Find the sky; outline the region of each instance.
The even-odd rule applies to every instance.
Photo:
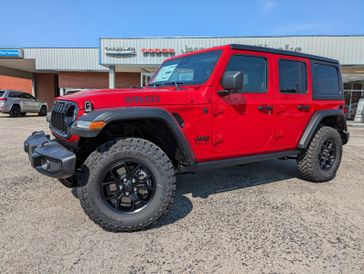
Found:
[[[164,0],[41,0],[0,0],[0,48],[33,47],[98,47],[100,38],[148,37],[161,36],[273,36],[296,35],[351,35],[364,34],[364,0],[264,0],[209,0]]]

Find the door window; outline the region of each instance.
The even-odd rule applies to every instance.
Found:
[[[243,72],[244,77],[243,78],[243,87],[240,92],[266,92],[267,88],[267,60],[263,57],[239,55],[232,56],[226,69],[226,72],[231,71],[239,71]]]
[[[10,91],[8,97],[13,98],[22,98],[22,93],[20,92],[14,91]]]
[[[31,100],[35,100],[35,99],[32,95],[25,93],[23,94],[23,98]]]
[[[302,62],[290,60],[279,60],[279,84],[281,93],[295,93],[293,94],[301,93],[305,93],[307,90],[307,78],[306,63]]]

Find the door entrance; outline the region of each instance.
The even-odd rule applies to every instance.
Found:
[[[143,72],[141,76],[141,87],[142,87],[146,86],[149,81],[154,74],[155,73]]]

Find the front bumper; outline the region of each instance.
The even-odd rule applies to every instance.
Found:
[[[56,178],[66,178],[70,177],[74,174],[75,170],[76,162],[76,156],[74,153],[67,149],[56,141],[50,139],[49,135],[45,135],[46,134],[42,131],[35,132],[24,141],[24,151],[27,153],[32,166],[39,172],[45,175]]]

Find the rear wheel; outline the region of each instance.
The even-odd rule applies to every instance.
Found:
[[[304,179],[315,182],[323,182],[328,181],[334,178],[341,162],[342,152],[342,141],[339,133],[335,128],[324,126],[317,131],[308,148],[298,159],[298,168]]]
[[[97,224],[106,230],[115,232],[140,230],[149,227],[165,214],[170,207],[174,199],[176,184],[174,169],[169,159],[163,151],[154,144],[146,140],[137,138],[128,138],[109,142],[101,146],[88,157],[83,167],[84,176],[88,178],[86,184],[79,188],[80,201],[85,213]]]
[[[39,112],[39,116],[46,116],[47,114],[47,107],[46,106],[42,106]]]
[[[21,111],[19,106],[17,105],[13,105],[9,113],[10,117],[19,117],[21,115]]]

